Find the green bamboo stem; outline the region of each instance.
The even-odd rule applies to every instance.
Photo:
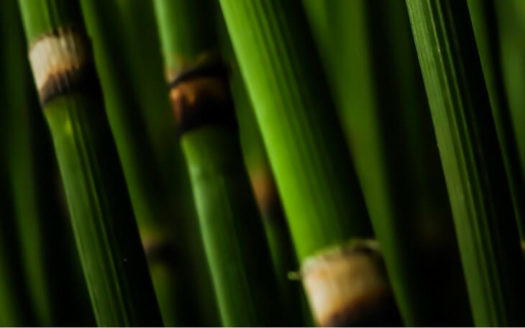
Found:
[[[239,123],[239,132],[244,159],[254,194],[261,216],[271,255],[274,270],[282,300],[286,307],[287,316],[292,325],[303,325],[307,322],[311,323],[312,319],[309,313],[304,295],[298,282],[289,279],[289,273],[297,269],[298,263],[277,188],[268,160],[260,132],[247,91],[237,66],[234,66],[230,83]],[[234,62],[233,49],[229,48],[228,53]]]
[[[362,205],[358,188],[348,168],[351,163],[345,150],[342,136],[337,128],[337,121],[330,101],[325,95],[322,83],[317,82],[321,76],[318,65],[309,64],[315,59],[313,45],[301,29],[299,23],[305,23],[295,0],[285,5],[272,0],[263,3],[240,0],[232,2],[226,1],[221,2],[227,25],[247,88],[253,102],[256,115],[289,221],[292,236],[300,260],[325,247],[348,240],[352,236],[370,236],[370,231],[365,210]],[[283,18],[285,14],[293,13],[296,8],[299,14]],[[298,41],[303,41],[305,49],[295,46]],[[298,34],[305,40],[292,41]],[[306,66],[314,71],[306,75]],[[295,47],[285,48],[284,44],[293,44]],[[276,59],[279,54],[283,58],[282,62]],[[334,153],[342,158],[332,158]],[[296,20],[299,26],[291,25]],[[325,108],[322,112],[317,108]],[[273,125],[265,124],[273,121]]]
[[[169,1],[157,0],[155,3],[168,82],[172,84],[170,93],[177,122],[182,146],[189,172],[206,253],[211,272],[223,325],[229,326],[244,325],[276,325],[284,322],[278,313],[280,309],[275,279],[262,225],[243,163],[228,83],[218,52],[219,48],[216,30],[216,11],[212,1]]]
[[[207,284],[207,267],[200,265],[196,269],[195,264],[203,254],[192,244],[191,237],[200,242],[200,236],[191,230],[186,223],[185,212],[181,206],[171,206],[172,199],[178,196],[169,191],[162,178],[161,166],[146,123],[154,116],[146,113],[151,107],[155,114],[162,117],[161,109],[169,113],[168,98],[164,92],[164,85],[158,86],[162,81],[162,73],[158,71],[156,83],[141,80],[146,74],[140,75],[133,67],[133,57],[139,46],[132,47],[126,37],[135,30],[125,23],[123,14],[130,14],[130,3],[120,4],[104,1],[81,1],[88,29],[93,41],[96,63],[99,68],[102,87],[104,92],[108,117],[121,159],[132,202],[137,218],[152,273],[153,282],[158,296],[165,323],[170,326],[179,325],[199,325],[213,324],[213,319],[205,307],[214,308],[213,300],[204,302],[212,297],[211,284]],[[155,86],[160,93],[154,101],[149,94]],[[153,62],[150,52],[147,62]],[[123,32],[121,26],[128,26]],[[160,50],[158,57],[161,64]],[[122,23],[116,25],[116,20]]]
[[[241,0],[220,2],[243,77],[250,95],[283,203],[295,248],[302,267],[311,260],[319,260],[319,264],[325,262],[334,268],[340,265],[352,271],[351,256],[345,257],[348,241],[354,237],[363,238],[371,235],[368,219],[353,168],[326,84],[300,1],[266,1],[262,2]],[[345,303],[343,308],[331,308],[331,298],[317,304],[317,290],[309,290],[308,270],[303,270],[305,284],[312,309],[318,323],[324,325],[335,325],[364,324],[369,320],[377,324],[396,324],[397,316],[381,317],[376,308],[381,302],[375,299],[369,305],[373,314],[366,318],[358,317],[363,314],[352,301]],[[349,276],[333,277],[324,281],[328,287],[335,283],[342,285],[329,289],[333,291],[352,282]],[[340,263],[329,263],[333,255]]]
[[[261,222],[259,217],[246,173],[243,166],[237,137],[222,127],[208,126],[186,133],[181,140],[192,180],[193,190],[204,240],[204,244],[211,270],[223,324],[227,326],[242,325],[278,325],[283,323],[277,314],[280,307],[271,264]]]
[[[10,18],[12,11],[12,4],[4,0],[0,5],[0,71],[2,71],[0,78],[0,120],[2,124],[0,131],[0,173],[0,291],[0,326],[19,326],[36,325],[36,320],[29,294],[23,282],[23,273],[20,253],[21,253],[16,233],[15,212],[13,206],[12,191],[10,187],[9,160],[8,152],[10,140],[8,131],[4,127],[8,126],[9,112],[13,100],[9,94],[10,80],[9,73],[6,69],[11,59],[11,51],[8,44],[12,37],[10,33]]]
[[[457,247],[452,217],[437,147],[413,44],[408,17],[404,2],[395,1],[337,0],[321,2],[313,0],[303,0],[316,41],[334,91],[337,107],[356,165],[358,175],[377,238],[381,244],[391,283],[405,323],[410,326],[441,325],[456,324],[471,325],[469,304]]]
[[[18,241],[10,231],[16,230],[13,212],[9,202],[10,201],[9,192],[6,187],[9,185],[5,163],[0,163],[0,197],[1,195],[0,210],[1,215],[0,224],[0,287],[2,291],[0,295],[0,325],[5,326],[31,326],[36,324],[35,314],[31,305],[31,301],[23,280],[23,274],[19,254]]]
[[[92,62],[92,57],[77,3],[64,0],[42,1],[21,1],[22,16],[30,51],[30,57],[34,76],[44,113],[51,131],[71,216],[75,238],[95,315],[98,324],[112,326],[143,325],[160,325],[161,321],[134,218],[117,154],[104,110],[103,102]]]
[[[521,239],[525,239],[525,201],[525,192],[524,181],[520,166],[520,162],[511,114],[504,87],[500,47],[500,34],[497,19],[497,9],[493,0],[468,0],[469,9],[485,79],[494,121],[503,158],[509,186]]]
[[[476,47],[466,1],[406,0],[424,80],[452,207],[461,256],[475,324],[481,326],[502,325],[522,325],[525,321],[523,313],[523,265],[509,191],[506,181],[504,165],[498,143],[497,134],[491,115],[490,104]]]
[[[35,90],[32,84],[21,20],[15,0],[5,0],[3,4],[1,21],[6,28],[0,28],[6,35],[4,52],[7,56],[7,61],[3,63],[3,71],[7,80],[4,88],[9,105],[3,108],[7,116],[5,130],[7,134],[7,160],[9,177],[13,198],[13,202],[25,279],[30,295],[32,308],[35,312],[37,325],[92,325],[94,320],[81,270],[71,233],[71,227],[59,201],[58,189],[56,184],[58,172],[50,139],[46,130],[43,117],[39,109]],[[58,284],[62,286],[62,290],[57,289]]]
[[[512,136],[511,143],[514,139],[517,152],[520,174],[513,183],[519,184],[525,182],[525,115],[522,109],[525,104],[525,97],[522,91],[522,87],[525,82],[524,74],[525,70],[525,65],[522,60],[525,50],[525,39],[523,35],[525,28],[523,21],[525,14],[525,8],[521,1],[494,1],[497,26],[490,26],[490,30],[495,29],[499,31],[499,35],[493,37],[494,41],[490,47],[498,47],[499,52],[493,54],[493,59],[496,65],[501,65],[500,72],[502,76],[504,91],[503,99],[507,99],[509,111],[510,119],[512,126],[507,128],[506,133],[512,130]],[[525,224],[519,224],[521,238],[524,239],[525,233]],[[498,40],[500,44],[495,44]],[[518,204],[522,205],[523,201]],[[498,70],[498,66],[494,67]]]

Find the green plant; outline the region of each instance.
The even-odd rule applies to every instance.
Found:
[[[29,56],[40,101],[52,135],[71,216],[74,234],[96,319],[99,325],[160,325],[161,321],[129,199],[115,148],[105,114],[102,97],[95,72],[89,42],[86,36],[78,3],[63,0],[45,1],[22,1],[20,5],[29,48]]]
[[[456,226],[456,231],[475,324],[484,326],[491,325],[518,325],[524,322],[521,297],[523,290],[523,263],[519,248],[519,243],[506,176],[482,71],[471,25],[466,1],[407,0],[410,18],[427,93]]]

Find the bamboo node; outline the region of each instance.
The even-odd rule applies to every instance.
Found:
[[[232,101],[227,77],[228,73],[226,67],[218,57],[214,56],[201,56],[202,59],[197,60],[194,64],[179,69],[177,73],[167,74],[172,77],[169,86],[173,112],[177,122],[179,135],[187,131],[198,128],[204,125],[209,124],[226,123],[236,127]]]
[[[32,43],[29,50],[29,58],[35,82],[40,98],[41,103],[44,104],[58,96],[72,91],[85,82],[88,72],[92,71],[91,63],[92,61],[91,51],[87,37],[83,33],[72,27],[59,28],[49,33],[44,34]]]
[[[374,325],[395,325],[399,324],[398,312],[392,296],[391,290],[380,253],[376,242],[372,240],[360,240],[355,242],[327,249],[305,260],[301,268],[301,274],[306,293],[315,318],[319,325],[323,326]]]

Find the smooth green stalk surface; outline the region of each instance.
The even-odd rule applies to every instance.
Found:
[[[239,0],[220,2],[248,92],[252,100],[257,118],[287,216],[296,251],[300,260],[324,248],[346,241],[353,236],[366,236],[371,233],[362,198],[338,121],[325,84],[323,75],[301,6],[298,1],[255,1]]]
[[[8,59],[2,70],[9,82],[5,84],[6,96],[9,100],[9,106],[4,108],[6,114],[7,152],[8,169],[13,196],[17,227],[24,269],[24,278],[27,284],[38,325],[92,325],[94,320],[79,262],[66,212],[59,199],[58,174],[51,142],[42,113],[38,105],[35,88],[32,84],[20,14],[15,0],[5,0],[2,11],[4,15],[1,21],[5,24],[6,46],[2,48]]]
[[[123,166],[134,209],[136,214],[150,267],[155,266],[152,277],[159,300],[164,320],[167,325],[205,325],[214,323],[207,307],[214,309],[212,289],[205,264],[195,265],[203,255],[202,247],[198,248],[201,239],[197,230],[187,224],[188,219],[192,219],[192,213],[184,209],[179,202],[173,206],[173,198],[181,196],[169,191],[168,187],[162,177],[161,166],[154,152],[155,148],[146,124],[153,115],[145,113],[149,110],[162,117],[164,109],[169,114],[168,98],[162,83],[163,77],[160,71],[155,76],[159,81],[142,81],[144,75],[148,80],[155,68],[153,62],[155,57],[146,59],[146,64],[154,67],[146,74],[139,74],[132,64],[137,64],[135,59],[138,46],[132,47],[126,38],[130,32],[138,32],[130,26],[131,22],[125,25],[123,14],[131,15],[138,2],[117,5],[111,1],[81,1],[89,32],[92,37],[109,119]],[[157,99],[152,100],[152,88],[157,88]],[[159,48],[158,61],[162,62]],[[130,30],[122,29],[122,24]],[[116,26],[115,21],[122,22]],[[154,15],[150,7],[150,15]]]
[[[181,134],[181,142],[189,171],[202,234],[223,324],[227,326],[236,325],[275,325],[281,323],[278,313],[280,308],[275,279],[262,224],[243,163],[238,135],[233,119],[234,111],[231,104],[226,76],[208,76],[205,72],[193,77],[171,90],[172,94],[188,92],[188,99],[195,98],[196,107],[192,107],[192,100],[183,106],[174,100],[174,109],[182,109],[184,113],[178,123]],[[182,72],[199,64],[203,58],[218,57],[220,50],[218,43],[216,6],[212,1],[204,0],[187,2],[183,0],[171,1],[159,0],[155,2],[168,83]],[[220,122],[203,122],[188,131],[184,131],[186,116],[196,111],[204,118],[219,110],[231,124]],[[210,89],[218,90],[221,95],[217,99],[205,92]],[[198,81],[207,81],[204,88]]]
[[[27,326],[36,324],[36,320],[35,315],[30,303],[30,298],[24,284],[18,245],[14,234],[8,232],[16,230],[13,212],[9,202],[11,200],[9,196],[10,192],[6,187],[9,186],[6,167],[4,163],[0,163],[0,194],[1,198],[0,207],[1,214],[0,225],[0,287],[2,291],[0,295],[0,325],[5,326]]]
[[[103,100],[95,79],[92,88],[58,95],[44,106],[43,110],[51,131],[71,216],[75,238],[95,315],[98,324],[106,326],[151,325],[155,326],[162,324],[134,218],[117,154],[104,110]],[[84,29],[78,3],[66,0],[38,1],[20,0],[25,30],[29,44],[46,34],[63,27],[73,27],[81,33]]]
[[[482,326],[524,325],[525,319],[523,309],[523,287],[524,265],[520,252],[518,234],[513,214],[511,201],[495,128],[471,25],[466,1],[406,0],[426,89],[452,207],[461,256],[475,324]]]
[[[0,120],[1,124],[0,133],[0,254],[0,326],[19,326],[36,325],[36,320],[29,294],[24,282],[20,247],[16,232],[15,212],[13,202],[9,162],[9,152],[11,140],[8,129],[11,109],[14,109],[12,95],[9,94],[11,85],[9,68],[12,52],[9,48],[9,43],[16,34],[16,31],[11,32],[11,15],[16,8],[8,1],[1,1],[0,6],[0,73]]]
[[[522,87],[525,83],[525,63],[522,58],[525,54],[525,39],[524,35],[525,29],[525,7],[523,1],[519,0],[513,0],[511,1],[494,1],[497,24],[497,28],[500,32],[499,37],[500,44],[491,44],[491,46],[499,46],[499,53],[494,54],[494,60],[499,60],[504,81],[505,93],[510,111],[510,118],[514,132],[513,136],[516,143],[521,173],[520,180],[514,181],[517,183],[525,181],[525,112],[523,109],[525,105],[525,94]],[[524,231],[525,227],[522,223],[520,226],[522,241],[525,235]],[[495,29],[490,26],[490,30]],[[523,204],[522,200],[519,204]]]
[[[506,171],[510,190],[521,239],[525,239],[525,201],[525,189],[523,176],[521,172],[520,163],[509,104],[507,100],[503,78],[500,45],[500,33],[497,18],[497,9],[494,0],[468,0],[468,4],[484,75],[491,104],[493,118],[495,123]],[[510,5],[505,0],[505,5]]]
[[[471,325],[469,304],[441,164],[413,43],[405,4],[401,1],[334,0],[328,1],[303,0],[315,38],[333,88],[340,117],[355,161],[358,175],[377,238],[380,243],[396,298],[406,324],[412,326],[460,324]]]
[[[198,130],[187,132],[181,140],[192,182],[193,191],[212,275],[222,319],[225,326],[249,325],[277,325],[281,323],[276,316],[280,306],[267,244],[264,237],[261,219],[257,213],[255,201],[251,192],[248,177],[243,166],[239,143],[235,134],[222,127],[206,126]]]
[[[278,284],[282,299],[286,307],[287,316],[292,324],[301,325],[306,321],[311,322],[311,317],[307,308],[306,301],[299,282],[289,279],[289,273],[297,270],[298,262],[276,185],[268,160],[258,125],[255,118],[252,105],[248,95],[243,81],[237,66],[235,66],[230,83],[235,104],[237,116],[239,121],[239,130],[243,155],[262,219]],[[233,57],[232,48],[228,49],[229,55]]]
[[[0,165],[0,291],[0,326],[32,326],[37,324],[36,317],[34,309],[31,305],[31,299],[24,280],[24,275],[21,258],[21,251],[17,234],[13,233],[17,230],[12,202],[13,202],[7,159],[7,141],[9,136],[6,132],[7,129],[0,129],[0,136],[2,141],[0,144]],[[7,75],[0,75],[0,106],[3,110],[0,113],[0,120],[4,125],[7,121],[8,115],[7,115],[11,100],[6,92],[7,81],[3,78]],[[4,66],[8,63],[4,51],[0,51],[0,66],[3,72]],[[1,23],[5,20],[0,20],[0,45],[4,45],[5,37],[3,25]],[[0,3],[0,14],[8,11],[4,5],[4,3]]]

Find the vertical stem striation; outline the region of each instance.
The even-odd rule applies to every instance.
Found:
[[[525,321],[523,309],[523,287],[524,264],[520,253],[519,240],[513,213],[513,209],[495,127],[491,115],[490,104],[476,47],[466,1],[406,0],[426,89],[452,207],[463,265],[475,324],[482,326],[493,326],[522,325]]]
[[[94,67],[89,41],[86,37],[78,3],[66,0],[46,0],[30,1],[20,0],[24,25],[29,46],[29,56],[42,107],[51,131],[69,207],[75,238],[95,315],[98,324],[106,326],[149,325],[161,325],[161,320],[125,184],[120,164],[104,110],[103,101]]]
[[[6,118],[6,125],[3,129],[7,134],[7,162],[14,207],[25,280],[30,294],[32,307],[35,312],[37,325],[90,325],[94,323],[94,317],[90,306],[84,279],[80,270],[80,264],[65,209],[59,199],[62,195],[58,186],[58,170],[50,138],[41,112],[39,108],[35,90],[32,84],[29,64],[27,60],[24,34],[16,0],[5,0],[3,4],[1,23],[5,24],[5,29],[0,27],[6,37],[4,51],[8,59],[3,64],[4,77],[9,81],[4,87],[8,104],[5,108]]]
[[[262,225],[243,162],[232,101],[228,83],[226,68],[219,54],[215,8],[212,1],[156,0],[156,9],[165,61],[167,80],[170,86],[170,94],[183,150],[190,176],[207,258],[210,266],[222,321],[225,326],[250,325],[280,325],[283,321],[279,313],[280,309],[275,279]]]
[[[493,118],[504,162],[506,174],[521,239],[525,239],[525,198],[524,177],[521,172],[519,154],[508,100],[505,91],[500,50],[500,31],[497,20],[497,8],[494,0],[468,0],[468,4],[474,32],[480,57],[492,111]]]
[[[417,326],[458,324],[471,325],[470,310],[446,187],[427,101],[414,47],[405,3],[401,1],[379,0],[333,0],[329,1],[303,0],[315,38],[333,88],[340,117],[354,160],[376,236],[381,246],[396,299],[406,325]],[[320,2],[325,8],[319,11]]]
[[[396,308],[391,299],[389,286],[376,295],[371,285],[364,283],[365,275],[351,276],[356,272],[361,272],[354,256],[354,249],[346,244],[351,238],[371,236],[371,230],[361,194],[331,99],[308,27],[300,1],[260,1],[239,0],[220,2],[244,80],[253,103],[257,119],[281,196],[297,254],[303,268],[303,281],[315,319],[322,325],[398,324],[398,315],[382,315]],[[374,272],[383,270],[376,266],[377,262],[369,261],[369,268]],[[337,289],[350,291],[342,294],[329,292]],[[365,254],[376,254],[376,250],[366,250]],[[361,283],[368,288],[353,288]],[[324,302],[318,302],[318,297],[327,297]],[[309,263],[308,270],[304,270],[305,261]],[[329,257],[335,261],[325,261],[325,255]],[[386,303],[389,310],[380,310]],[[383,273],[378,275],[383,279],[387,279]],[[324,271],[327,263],[333,263]]]

